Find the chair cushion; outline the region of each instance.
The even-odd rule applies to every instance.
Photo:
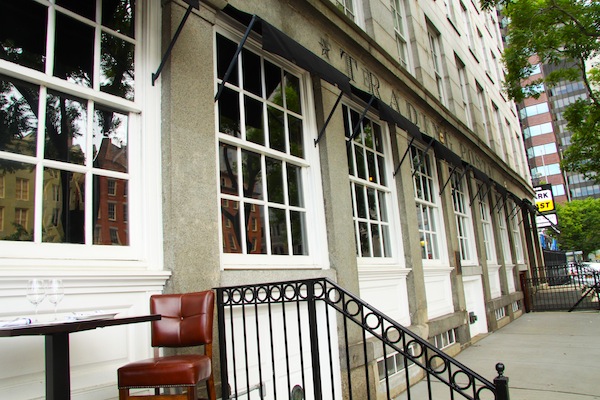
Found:
[[[209,357],[205,355],[173,355],[175,356],[156,357],[131,363],[124,366],[118,369],[118,388],[147,387],[182,386],[192,386],[203,380],[209,378],[211,374],[211,361]]]

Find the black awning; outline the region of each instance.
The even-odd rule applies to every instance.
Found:
[[[474,175],[476,179],[483,182],[487,184],[491,184],[491,180],[487,174],[486,174],[482,171],[474,167],[471,167],[473,171]]]
[[[262,48],[266,51],[280,56],[294,63],[305,70],[336,86],[342,91],[347,94],[351,93],[350,79],[346,75],[312,52],[258,16],[258,21],[252,29],[256,32],[262,35]],[[229,4],[222,10],[227,14],[247,26],[252,19],[252,15],[239,10]]]
[[[424,141],[423,140],[420,129],[419,130],[418,126],[395,110],[384,102],[379,99],[378,104],[379,115],[381,119],[387,122],[392,123],[402,129],[406,131],[414,138],[420,141]]]
[[[463,162],[460,156],[453,152],[439,141],[435,140],[433,144],[433,148],[435,153],[437,157],[443,159],[458,168],[462,167]]]

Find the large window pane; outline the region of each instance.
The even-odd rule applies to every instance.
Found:
[[[128,115],[115,110],[98,106],[95,112],[93,141],[94,161],[94,167],[115,171],[124,172],[128,172]]]
[[[100,90],[129,100],[134,100],[134,61],[135,48],[134,44],[107,33],[102,33],[101,40],[100,84]]]
[[[19,81],[0,75],[0,151],[4,151],[31,156],[36,155],[37,135],[38,121],[37,114],[39,98],[39,87]]]
[[[134,13],[136,1],[134,0],[102,0],[102,25],[107,27],[113,30],[133,38],[134,37],[135,19],[135,13]],[[86,3],[79,0],[74,0],[78,3]]]
[[[91,205],[93,208],[92,212],[95,223],[93,242],[94,244],[113,245],[129,245],[128,228],[128,181],[121,179],[115,179],[102,176],[94,176],[93,186],[94,200]]]
[[[40,71],[44,71],[46,58],[46,46],[47,16],[48,12],[47,7],[31,0],[9,1],[4,0],[0,2],[0,13],[3,17],[0,26],[0,47],[2,47],[2,51],[0,51],[0,58]]]
[[[85,243],[85,175],[46,167],[44,171],[44,204],[42,217],[43,221],[42,242],[65,243]]]
[[[3,197],[0,204],[3,205],[3,211],[4,228],[0,234],[0,239],[4,240],[19,241],[33,241],[34,235],[35,203],[35,166],[33,165],[5,160],[0,160],[0,178],[3,183]]]
[[[56,28],[54,66],[54,76],[58,77],[83,86],[92,87],[93,83],[94,47],[94,28],[61,13],[56,13]]]
[[[46,159],[68,162],[81,165],[85,165],[86,161],[87,139],[87,104],[82,102],[51,91],[48,92],[46,104],[46,132],[44,153]]]

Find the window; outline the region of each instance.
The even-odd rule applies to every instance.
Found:
[[[406,26],[406,16],[404,0],[392,0],[391,3],[392,13],[394,21],[394,29],[396,37],[396,41],[399,57],[400,64],[407,69],[411,69],[410,58],[410,52],[409,43]]]
[[[116,204],[114,203],[108,203],[108,219],[111,221],[116,221],[117,217],[116,212]]]
[[[490,130],[490,125],[488,113],[488,109],[486,105],[486,101],[483,88],[476,82],[477,92],[477,97],[479,108],[481,113],[482,123],[483,124],[485,137],[483,138],[487,144],[491,146],[492,144]]]
[[[545,144],[531,147],[527,149],[527,154],[529,158],[535,158],[533,157],[543,156],[551,154],[556,154],[557,152],[557,148],[556,143],[547,143],[549,144]]]
[[[379,380],[382,381],[402,371],[406,368],[414,364],[414,361],[408,358],[397,352],[393,351],[392,354],[388,355],[384,358],[379,359],[377,362],[379,376]],[[413,356],[417,353],[417,345],[413,343],[408,345],[408,353]]]
[[[306,104],[304,89],[306,83],[299,73],[265,58],[249,44],[238,54],[238,68],[226,85],[216,106],[219,145],[218,156],[221,207],[220,211],[224,261],[227,265],[278,263],[282,262],[272,257],[259,259],[258,255],[297,256],[288,258],[286,263],[302,263],[302,256],[316,255],[317,231],[315,220],[317,205],[323,204],[314,197],[318,195],[314,164],[318,155],[307,137]],[[218,32],[215,39],[217,56],[216,81],[218,85],[237,49],[237,43]],[[244,260],[233,255],[253,255]],[[313,241],[315,247],[311,248],[309,240]]]
[[[558,185],[552,185],[552,190],[553,196],[558,196],[565,195],[565,189],[564,185],[560,184]]]
[[[422,251],[422,259],[437,260],[441,258],[439,243],[441,229],[439,219],[439,209],[435,171],[435,161],[429,154],[414,146],[411,146],[411,165],[413,172],[413,179],[418,226],[420,237],[420,243]]]
[[[15,215],[14,224],[18,226],[18,228],[23,229],[27,227],[28,225],[28,209],[24,208],[15,208]]]
[[[435,336],[434,337],[434,343],[435,347],[439,349],[443,349],[448,347],[455,343],[456,343],[456,336],[454,328],[449,330]]]
[[[495,314],[496,320],[499,320],[505,317],[506,317],[506,307],[502,307],[495,310]]]
[[[462,262],[471,264],[476,262],[476,258],[474,245],[474,236],[472,226],[471,209],[470,209],[468,192],[463,184],[464,180],[463,174],[456,170],[451,177],[452,197],[459,244],[460,258]]]
[[[524,257],[521,239],[520,226],[520,213],[518,209],[516,209],[520,206],[516,205],[512,200],[509,203],[509,207],[513,212],[509,219],[515,250],[515,256],[517,263],[522,264],[524,263]]]
[[[548,123],[545,123],[528,127],[523,130],[523,134],[526,139],[531,137],[553,132],[552,123],[550,122],[546,122]]]
[[[337,7],[347,16],[351,19],[351,20],[356,22],[356,18],[353,0],[334,0]]]
[[[492,102],[493,116],[494,120],[493,122],[497,129],[498,134],[494,140],[496,150],[499,156],[505,161],[505,155],[504,140],[505,136],[504,127],[502,123],[502,117],[499,109],[497,105]]]
[[[492,223],[492,218],[490,210],[489,199],[487,195],[486,196],[487,189],[478,185],[478,189],[479,193],[478,198],[478,202],[480,210],[485,255],[486,261],[496,263],[496,258],[495,242]]]
[[[533,105],[523,108],[519,111],[519,115],[521,119],[523,119],[544,113],[548,113],[549,111],[548,103],[545,102],[543,103]]]
[[[470,18],[470,15],[466,5],[461,1],[460,4],[461,11],[461,15],[463,20],[463,26],[464,32],[467,38],[468,43],[473,55],[476,56],[475,51],[476,48],[473,37],[473,31]]]
[[[554,175],[561,174],[560,164],[556,163],[555,164],[543,165],[544,166],[535,167],[531,169],[531,176],[534,178],[547,177],[551,175]]]
[[[466,68],[463,62],[459,58],[455,56],[458,73],[461,92],[461,99],[462,105],[465,110],[465,113],[467,126],[473,129],[473,119],[472,115],[471,104],[468,81],[467,77]]]
[[[498,196],[497,199],[498,207],[498,224],[500,236],[501,244],[504,260],[506,264],[512,264],[513,262],[507,226],[507,219],[505,209],[505,201],[502,197]]]
[[[5,230],[4,240],[23,240],[37,243],[65,243],[91,246],[100,242],[98,225],[106,229],[105,221],[96,220],[101,208],[106,206],[108,192],[102,182],[110,177],[120,179],[127,186],[133,173],[129,168],[131,135],[139,125],[140,106],[135,102],[138,88],[136,69],[145,53],[138,49],[139,32],[135,32],[136,7],[157,8],[143,2],[130,0],[71,2],[40,2],[29,0],[0,2],[0,14],[12,16],[0,26],[0,43],[3,49],[0,56],[11,71],[9,75],[0,75],[0,115],[7,119],[1,126],[10,126],[9,130],[0,132],[7,140],[0,142],[0,168],[8,171],[6,178],[15,188],[12,200],[29,201],[28,209],[20,208],[15,218],[20,226],[18,231],[11,227]],[[129,246],[127,230],[125,224],[120,228],[121,245]],[[86,249],[79,254],[85,257],[93,257]]]
[[[29,180],[27,179],[20,178],[16,178],[15,183],[15,199],[25,201],[29,200]]]
[[[356,138],[347,144],[350,181],[357,252],[357,257],[392,257],[390,237],[390,214],[391,194],[388,182],[386,164],[386,157],[383,133],[380,125],[368,118],[364,118],[360,125]],[[360,114],[344,105],[343,108],[344,122],[346,138],[351,138],[354,128],[360,119]]]
[[[113,179],[108,179],[107,183],[108,185],[108,195],[111,196],[116,196],[116,181]]]
[[[432,26],[428,26],[428,34],[431,56],[438,94],[438,98],[442,104],[447,105],[444,76],[440,35]]]

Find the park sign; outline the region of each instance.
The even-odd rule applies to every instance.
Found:
[[[540,213],[544,213],[551,212],[555,210],[554,201],[552,193],[552,186],[549,184],[544,184],[534,187],[535,195],[535,204],[537,209]]]

